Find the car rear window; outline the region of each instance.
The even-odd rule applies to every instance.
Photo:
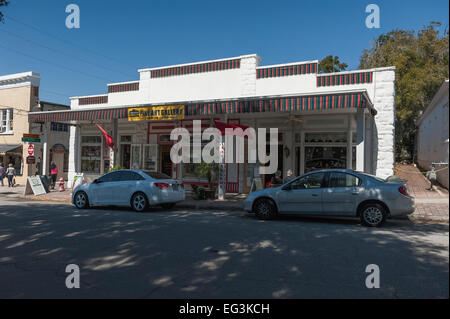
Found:
[[[169,176],[165,174],[160,172],[149,171],[145,171],[143,172],[152,178],[155,179],[170,179],[170,177]]]

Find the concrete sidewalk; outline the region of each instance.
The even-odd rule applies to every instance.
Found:
[[[449,222],[449,195],[448,190],[438,185],[431,190],[428,190],[430,183],[429,181],[419,169],[413,165],[399,164],[395,164],[395,175],[402,179],[407,181],[407,184],[411,194],[415,198],[416,204],[416,210],[410,217],[411,220],[441,222]]]
[[[186,200],[176,205],[179,207],[193,209],[203,209],[226,210],[242,210],[242,201],[247,196],[244,194],[227,194],[226,199],[224,200],[194,200],[188,192],[186,195]],[[5,196],[5,198],[20,198],[29,200],[58,202],[71,204],[72,189],[66,189],[63,193],[56,190],[49,191],[49,193],[36,196],[31,194],[24,196],[25,186],[19,186],[11,188],[5,187],[0,187],[0,196]]]

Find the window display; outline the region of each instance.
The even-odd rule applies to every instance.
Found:
[[[100,174],[101,164],[101,154],[102,145],[101,147],[102,140],[102,136],[82,136],[81,141],[81,169],[83,173]]]

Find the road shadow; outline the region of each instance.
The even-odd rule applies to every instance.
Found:
[[[360,226],[357,219],[313,218],[288,216],[272,221],[260,221],[252,215],[239,212],[210,212],[179,209],[168,211],[155,207],[144,213],[136,213],[130,209],[104,207],[82,210],[69,205],[56,205],[20,202],[0,207],[0,297],[78,298],[85,297],[108,298],[448,298],[448,225],[415,223],[404,221],[389,221],[384,228],[369,228]],[[82,276],[82,289],[68,290],[64,285],[66,264],[80,265]],[[365,287],[366,267],[370,264],[378,264],[382,272],[382,288],[370,290]]]

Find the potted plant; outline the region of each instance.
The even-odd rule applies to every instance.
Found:
[[[208,179],[208,189],[204,190],[205,194],[205,197],[208,198],[214,199],[215,197],[216,189],[212,187],[213,181],[217,178],[218,174],[218,165],[215,163],[207,163],[202,161],[202,162],[197,165],[196,170],[198,176],[204,178]]]

